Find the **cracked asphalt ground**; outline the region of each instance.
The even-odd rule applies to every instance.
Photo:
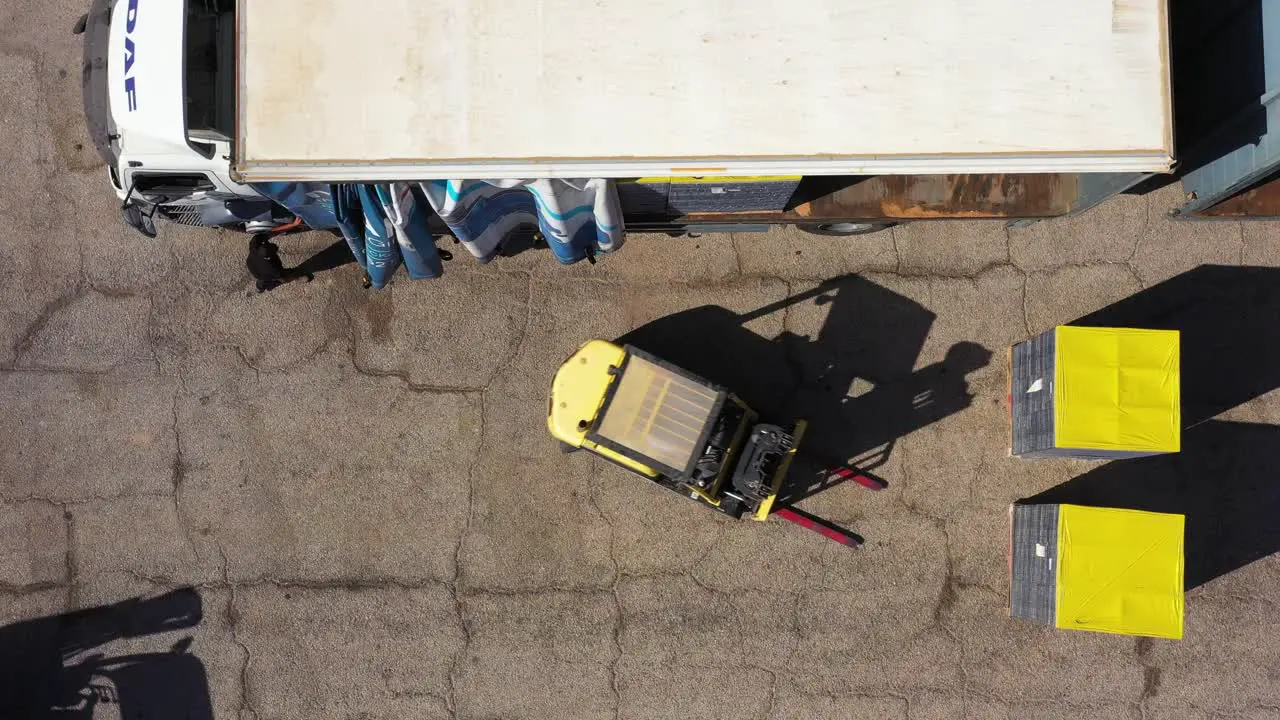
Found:
[[[1189,591],[1182,642],[1054,631],[1007,618],[1007,506],[1098,467],[1081,461],[1021,462],[1007,457],[1004,347],[1205,264],[1280,265],[1280,228],[1266,223],[1175,223],[1163,217],[1177,189],[1114,200],[1084,216],[1007,231],[999,222],[918,223],[858,239],[821,238],[794,232],[678,239],[639,235],[595,266],[559,267],[544,249],[480,266],[458,253],[443,279],[363,292],[353,265],[260,296],[248,292],[243,237],[165,225],[157,241],[127,231],[80,119],[77,40],[69,31],[82,3],[11,0],[0,11],[0,213],[6,230],[0,263],[0,625],[187,587],[197,588],[203,611],[195,628],[108,643],[105,653],[163,650],[192,635],[214,718],[599,718],[1170,719],[1280,717],[1280,561],[1272,554]],[[851,551],[790,524],[733,522],[584,455],[561,455],[545,431],[546,392],[556,366],[586,338],[616,337],[648,322],[707,304],[745,314],[844,275],[857,275],[924,320],[901,328],[868,302],[847,322],[879,325],[883,347],[907,348],[899,373],[937,366],[957,342],[979,343],[995,356],[965,378],[970,399],[895,439],[876,471],[890,486],[879,494],[844,484],[805,500],[804,508],[859,532],[868,544]],[[746,327],[761,340],[819,338],[834,307],[806,301],[751,320]],[[1268,424],[1280,422],[1280,394],[1273,392],[1229,410],[1228,420]],[[295,263],[330,244],[331,236],[305,235],[282,241],[286,262]],[[826,370],[793,361],[779,385],[803,389],[826,378]],[[839,361],[875,363],[881,355],[874,336]],[[858,377],[838,394],[875,393],[874,378]]]

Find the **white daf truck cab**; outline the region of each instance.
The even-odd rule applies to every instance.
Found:
[[[74,30],[85,36],[82,82],[87,125],[95,147],[106,163],[110,181],[121,202],[124,221],[150,237],[155,235],[154,215],[182,224],[259,231],[290,221],[288,212],[231,176],[231,138],[234,122],[235,0],[94,0]]]

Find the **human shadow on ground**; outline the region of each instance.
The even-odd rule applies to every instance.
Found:
[[[630,344],[728,389],[761,414],[763,420],[785,425],[802,418],[810,424],[778,502],[784,506],[796,503],[851,478],[824,471],[846,465],[875,480],[874,471],[888,460],[896,439],[969,407],[971,400],[965,375],[987,365],[992,354],[976,343],[961,342],[952,347],[944,360],[918,370],[914,369],[936,316],[917,303],[854,274],[830,280],[814,288],[744,314],[716,305],[706,305],[657,319],[617,339],[618,344]],[[826,312],[821,328],[813,338],[785,330],[775,338],[764,338],[747,326],[753,321],[777,313],[783,315]]]
[[[1076,321],[1075,325],[1172,329],[1180,331],[1182,419],[1181,449],[1179,453],[1111,462],[1021,503],[1061,503],[1185,514],[1185,587],[1191,589],[1280,550],[1280,426],[1219,420],[1213,417],[1280,387],[1280,268],[1238,267],[1203,265]]]
[[[162,652],[111,653],[109,644],[161,633],[179,632],[197,626],[202,620],[202,599],[194,589],[186,588],[148,599],[138,598],[85,610],[11,624],[0,629],[0,718],[25,720],[95,718],[120,718],[124,720],[159,720],[178,717],[187,720],[212,720],[212,709],[206,673],[200,660],[188,651],[192,638],[189,634]]]
[[[294,269],[296,273],[313,275],[328,271],[335,270],[348,264],[355,263],[356,259],[346,241],[340,239],[303,261]],[[437,247],[437,251],[443,261],[449,261],[453,259],[453,252]]]
[[[334,270],[348,264],[355,262],[355,258],[345,240],[340,239],[300,263],[295,269],[297,273],[314,275],[322,272]]]
[[[296,267],[296,271],[302,274],[316,274],[326,271],[335,270],[356,260],[345,240],[340,239],[302,262]],[[521,225],[509,232],[504,240],[498,253],[498,257],[511,257],[530,250],[545,248],[545,242],[541,238],[536,225]],[[454,251],[443,247],[449,239],[452,245],[460,247],[460,243],[450,235],[445,234],[436,238],[437,250],[443,261],[447,262],[453,259]]]

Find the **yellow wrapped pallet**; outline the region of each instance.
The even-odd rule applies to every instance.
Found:
[[[1180,639],[1183,633],[1184,587],[1184,515],[1070,505],[1015,505],[1011,512],[1011,616],[1059,628]]]
[[[1180,376],[1179,335],[1178,331],[1060,326],[1011,349],[1011,380],[1012,454],[1021,457],[1065,456],[1087,458],[1121,458],[1179,451],[1180,445]]]

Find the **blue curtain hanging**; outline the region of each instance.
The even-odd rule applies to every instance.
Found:
[[[375,288],[385,287],[402,263],[410,280],[440,277],[444,268],[429,227],[432,210],[442,219],[456,238],[483,264],[500,254],[505,244],[523,232],[538,229],[559,262],[569,264],[620,248],[625,231],[615,185],[608,180],[442,180],[370,184],[258,183],[252,187],[287,208],[313,229],[338,229]]]

